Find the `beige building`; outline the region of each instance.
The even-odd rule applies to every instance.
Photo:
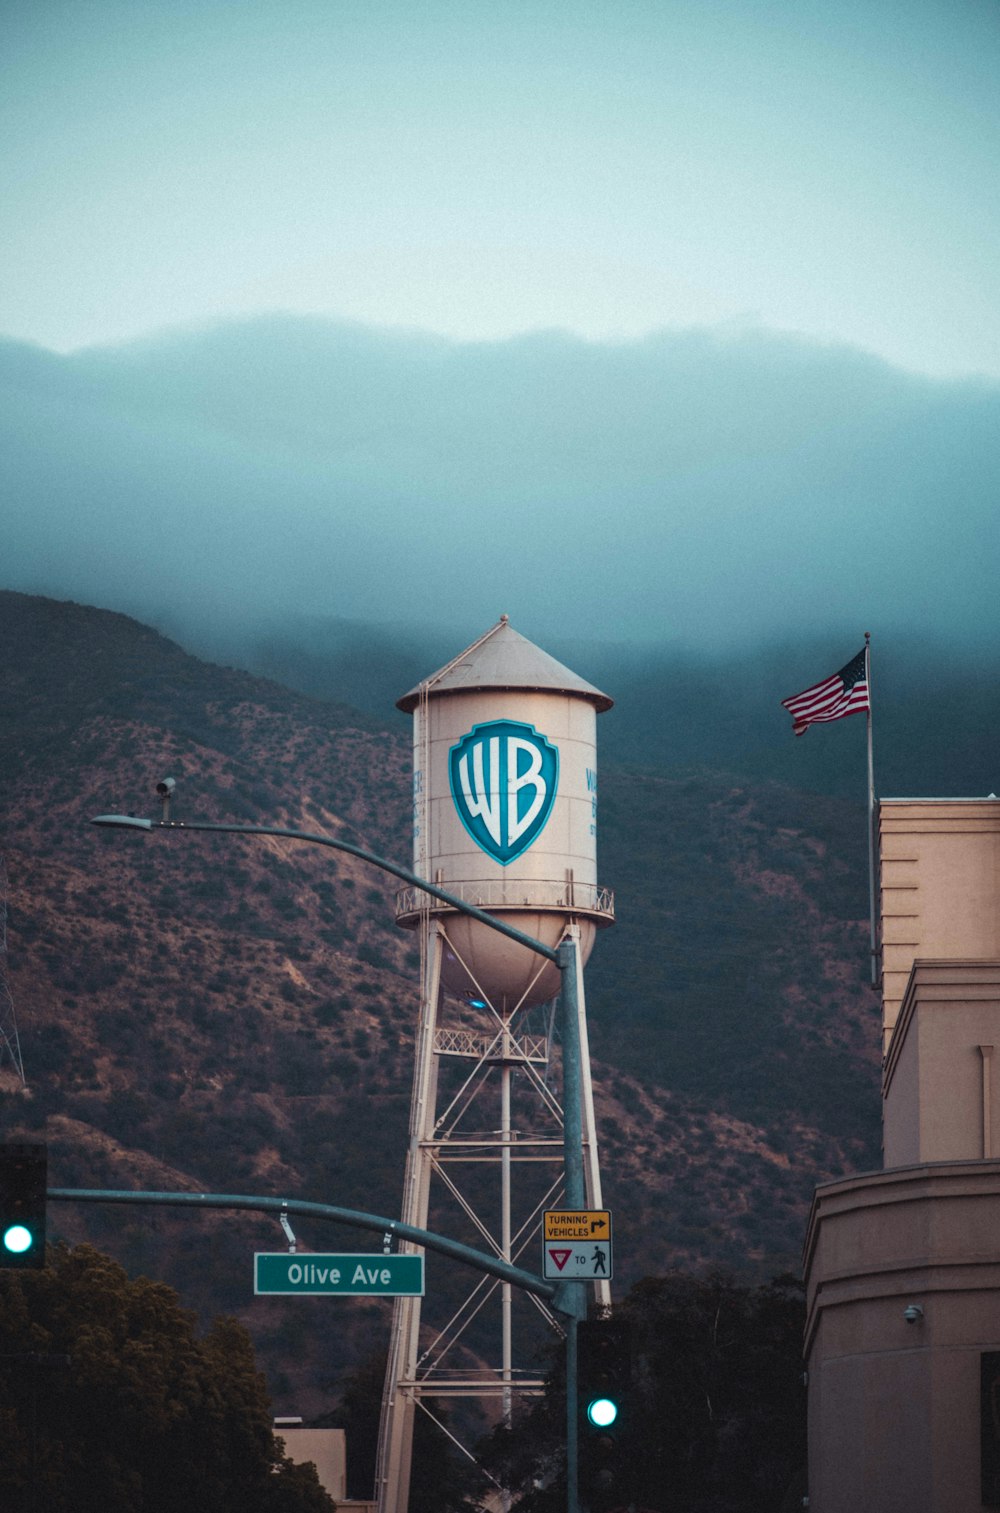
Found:
[[[374,1513],[375,1505],[372,1501],[350,1500],[346,1498],[346,1435],[343,1429],[305,1427],[298,1416],[274,1419],[274,1431],[289,1458],[299,1464],[311,1462],[315,1465],[320,1483],[333,1499],[339,1513]]]
[[[979,800],[883,800],[879,814],[883,1032],[883,1170],[820,1186],[810,1215],[805,1256],[809,1401],[809,1507],[815,1513],[968,1513],[1000,1505],[1000,799]]]

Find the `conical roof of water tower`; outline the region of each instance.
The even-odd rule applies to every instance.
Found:
[[[418,706],[423,688],[431,696],[459,691],[480,691],[487,690],[556,692],[579,696],[593,703],[598,712],[611,708],[614,701],[512,628],[507,616],[503,614],[497,624],[464,651],[397,701],[397,707],[408,713]]]

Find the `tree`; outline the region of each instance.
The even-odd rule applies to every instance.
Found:
[[[614,1313],[629,1324],[631,1381],[621,1418],[619,1462],[627,1469],[621,1504],[656,1513],[777,1513],[787,1488],[805,1463],[805,1412],[801,1356],[804,1315],[801,1284],[787,1276],[753,1289],[719,1272],[701,1278],[675,1273],[637,1283]],[[483,1462],[515,1495],[515,1513],[557,1513],[564,1506],[565,1386],[562,1360],[556,1357],[545,1394],[510,1432],[499,1428],[482,1447]]]
[[[778,1506],[789,1482],[805,1459],[805,1409],[801,1357],[804,1314],[800,1284],[786,1277],[752,1289],[719,1272],[700,1279],[676,1274],[639,1282],[625,1301],[623,1313],[631,1320],[635,1403],[634,1428],[630,1433],[635,1471],[634,1496],[639,1506],[688,1513],[754,1513]]]
[[[0,1505],[14,1513],[186,1513],[196,1507],[214,1513],[332,1513],[334,1505],[320,1485],[313,1467],[294,1466],[276,1447],[263,1377],[256,1371],[251,1339],[237,1320],[219,1318],[202,1337],[170,1287],[142,1278],[131,1280],[119,1265],[91,1247],[53,1247],[45,1271],[0,1273]]]
[[[466,1460],[457,1458],[443,1430],[418,1408],[414,1421],[413,1454],[408,1513],[471,1513],[477,1505],[474,1492],[482,1483],[476,1469]],[[348,1464],[348,1492],[351,1497],[370,1498],[374,1481],[381,1405],[386,1369],[385,1352],[376,1350],[346,1380],[335,1421],[346,1430],[351,1451]],[[434,1403],[435,1416],[445,1424],[448,1416],[440,1403]]]

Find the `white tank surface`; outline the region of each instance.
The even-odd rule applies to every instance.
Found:
[[[414,871],[551,946],[557,945],[570,921],[580,926],[582,958],[587,961],[597,926],[613,923],[613,895],[598,885],[596,870],[597,799],[596,714],[611,707],[612,700],[515,631],[504,616],[483,637],[398,701],[398,707],[414,715]],[[447,923],[444,981],[455,992],[488,998],[498,1008],[512,1009],[547,1000],[558,990],[558,971],[542,957],[432,900],[429,910]],[[399,895],[397,917],[403,926],[416,926],[429,896],[407,888]]]

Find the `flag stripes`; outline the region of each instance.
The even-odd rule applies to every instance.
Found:
[[[794,735],[803,735],[811,724],[830,722],[843,718],[851,714],[870,710],[866,649],[864,649],[844,667],[831,676],[799,693],[781,701],[792,716]]]

